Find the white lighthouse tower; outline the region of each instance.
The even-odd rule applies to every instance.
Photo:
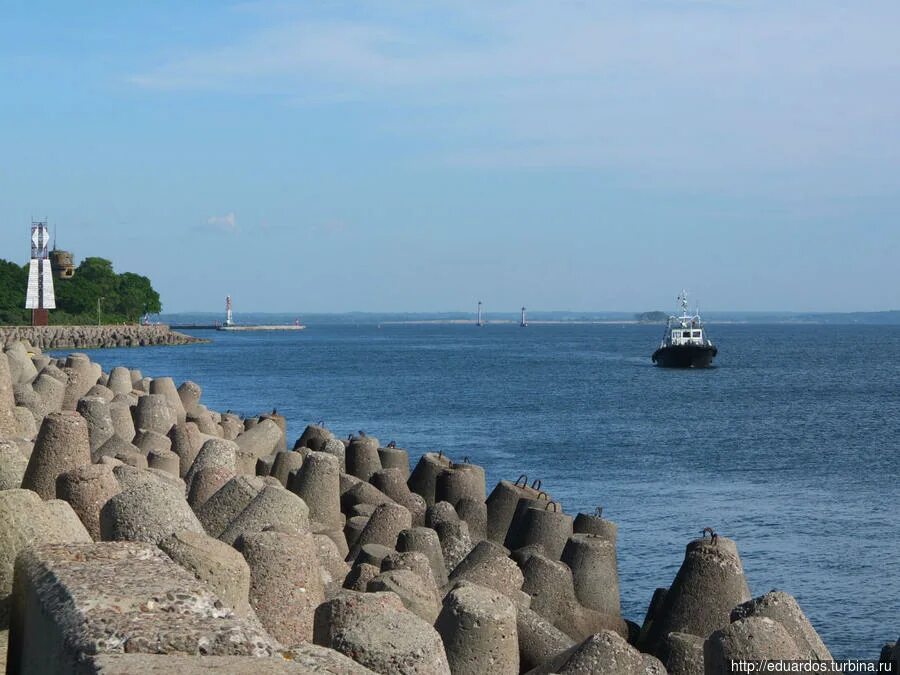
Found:
[[[48,257],[49,233],[46,220],[43,221],[32,221],[31,228],[31,256],[29,268],[29,276],[25,307],[32,310],[32,325],[37,326],[49,325],[49,310],[56,308],[52,272]]]
[[[478,301],[477,307],[476,320],[475,324],[478,328],[484,326],[482,311],[482,301]]]
[[[524,305],[521,309],[521,314],[520,327],[527,327],[528,325],[526,315],[526,308]]]
[[[224,325],[229,327],[234,325],[233,319],[232,308],[232,300],[230,295],[226,297],[226,317]]]

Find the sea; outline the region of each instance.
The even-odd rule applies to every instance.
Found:
[[[670,585],[682,561],[686,544],[707,527],[736,541],[753,596],[777,589],[793,594],[836,658],[877,658],[882,645],[900,634],[900,326],[755,324],[712,324],[707,330],[720,349],[714,369],[681,371],[656,368],[649,357],[662,335],[661,326],[632,324],[487,324],[311,324],[304,331],[227,333],[199,330],[192,333],[212,341],[190,346],[95,350],[89,354],[106,369],[122,364],[148,375],[195,381],[203,387],[203,402],[212,409],[250,415],[276,410],[287,418],[291,443],[309,423],[321,420],[340,437],[361,431],[409,450],[413,465],[423,452],[433,450],[486,467],[489,493],[498,480],[536,479],[569,513],[601,511],[618,525],[618,559],[623,616],[641,624],[654,589]]]

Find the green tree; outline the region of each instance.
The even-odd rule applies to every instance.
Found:
[[[88,257],[77,267],[74,279],[54,281],[57,309],[50,312],[50,321],[54,324],[95,324],[98,318],[98,299],[101,307],[101,319],[105,323],[135,322],[145,313],[158,313],[162,310],[160,298],[147,277],[132,273],[116,274],[110,261],[99,257]],[[13,263],[0,260],[0,324],[21,324],[30,322],[30,312],[24,309],[29,267],[21,267]]]

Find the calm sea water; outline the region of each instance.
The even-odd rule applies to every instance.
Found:
[[[716,368],[705,371],[670,371],[652,367],[649,356],[661,336],[661,327],[626,325],[490,325],[482,329],[459,325],[313,326],[301,333],[205,333],[215,341],[207,345],[93,351],[91,356],[107,368],[120,364],[140,368],[145,375],[192,379],[204,387],[203,401],[212,408],[252,414],[276,408],[288,418],[291,438],[298,436],[307,422],[323,419],[338,435],[361,430],[409,449],[413,463],[426,450],[441,449],[459,461],[464,455],[486,467],[490,488],[501,478],[513,480],[522,473],[536,479],[572,513],[600,506],[619,526],[618,551],[624,614],[640,623],[654,588],[670,584],[682,560],[685,544],[707,526],[736,540],[754,596],[775,588],[794,594],[836,657],[875,658],[882,644],[900,635],[900,386],[900,327],[711,325],[710,335],[721,347]]]

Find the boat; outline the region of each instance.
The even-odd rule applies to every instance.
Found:
[[[526,307],[523,306],[521,309],[521,314],[520,327],[524,327],[523,328],[528,326],[528,324],[526,316]]]
[[[652,361],[660,367],[677,368],[706,368],[711,366],[713,359],[717,354],[717,348],[708,338],[698,310],[692,314],[688,311],[687,293],[683,290],[678,299],[681,307],[681,316],[668,316],[665,334],[660,345],[652,355]]]

